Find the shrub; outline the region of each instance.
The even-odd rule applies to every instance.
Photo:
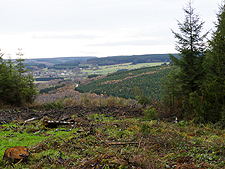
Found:
[[[116,99],[113,97],[111,96],[105,99],[105,105],[109,107],[114,107],[116,104]]]
[[[100,103],[97,99],[93,99],[91,103],[92,108],[93,107],[97,107],[96,106],[100,105]]]
[[[145,119],[148,120],[155,120],[157,116],[157,113],[155,108],[149,107],[147,109],[143,111]]]
[[[90,106],[90,102],[91,103],[89,98],[88,98],[86,94],[82,95],[81,105],[82,104],[84,103],[85,106]]]
[[[16,59],[16,61],[13,61],[10,59],[7,60],[9,61],[3,60],[2,56],[4,55],[0,50],[0,97],[1,107],[4,105],[19,106],[19,107],[23,106],[27,103],[33,103],[36,95],[37,95],[37,90],[35,85],[33,76],[31,74],[25,75],[24,73],[28,71],[26,70],[25,69],[25,65],[22,63],[26,60],[22,59]]]
[[[139,97],[138,98],[138,103],[142,105],[143,108],[146,108],[147,105],[150,104],[150,100],[145,96],[143,95]]]
[[[124,106],[125,104],[125,99],[123,98],[118,98],[117,104],[121,106]]]
[[[66,107],[71,106],[73,106],[77,104],[76,100],[73,100],[69,97],[67,98],[62,102],[64,103],[61,103],[62,105]],[[60,102],[59,101],[59,103],[60,103]]]
[[[145,136],[149,134],[151,131],[151,127],[149,125],[145,124],[144,124],[142,125],[141,126],[141,131]]]

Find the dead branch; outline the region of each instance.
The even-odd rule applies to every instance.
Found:
[[[143,138],[142,136],[141,139],[140,139],[137,152],[139,151],[141,144],[141,142]]]
[[[112,145],[121,145],[134,144],[139,144],[139,142],[112,142],[110,143],[104,142],[105,144]]]
[[[32,119],[25,120],[24,123],[25,123],[38,119],[36,118],[30,118]]]

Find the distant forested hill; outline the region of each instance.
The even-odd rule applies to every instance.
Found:
[[[161,66],[149,67],[137,69],[126,71],[118,72],[111,74],[108,75],[104,78],[93,81],[87,84],[80,85],[80,86],[74,89],[82,93],[86,92],[90,92],[98,94],[104,94],[116,96],[126,98],[126,99],[131,98],[135,98],[134,91],[136,86],[140,88],[142,92],[144,92],[145,96],[159,100],[161,99],[160,94],[162,93],[161,86],[161,79],[169,72],[169,68],[171,68],[167,65],[163,65]]]
[[[155,62],[168,62],[170,61],[169,54],[148,54],[144,55],[140,55],[122,56],[112,56],[101,58],[96,58],[88,59],[88,63],[97,64],[101,66],[106,65],[108,65],[119,64],[132,62],[134,64],[140,63]],[[178,54],[174,54],[175,57],[178,57]]]
[[[26,63],[27,62],[31,64],[34,63],[48,63],[57,64],[68,63],[81,62],[85,62],[89,59],[97,58],[94,56],[88,56],[86,57],[65,57],[49,58],[38,58],[30,59],[26,59]]]

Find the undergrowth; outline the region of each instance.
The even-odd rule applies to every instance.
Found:
[[[225,168],[225,131],[217,126],[212,124],[204,125],[195,125],[194,123],[182,121],[175,123],[164,122],[155,120],[148,120],[145,118],[126,117],[120,118],[102,114],[89,114],[81,119],[76,116],[70,117],[76,124],[64,126],[62,125],[55,128],[46,128],[42,121],[44,119],[28,122],[17,122],[1,125],[0,140],[0,166],[3,168],[10,168],[11,166],[8,162],[2,159],[5,149],[14,146],[27,146],[31,154],[27,164],[22,162],[16,165],[15,168],[101,168],[105,169],[110,168],[144,168],[148,169],[155,168],[178,168],[184,166],[188,166],[194,168]],[[155,110],[149,109],[150,113]]]
[[[117,97],[107,96],[101,95],[96,98],[93,97],[93,94],[89,93],[90,94],[86,94],[82,95],[81,100],[78,101],[70,98],[71,97],[68,97],[64,99],[60,99],[55,102],[38,103],[28,104],[27,105],[28,107],[38,109],[46,109],[46,110],[62,108],[68,107],[72,107],[78,105],[84,106],[87,107],[106,106],[108,107],[123,106],[134,105],[138,102],[137,101],[129,99],[125,100],[127,99]]]

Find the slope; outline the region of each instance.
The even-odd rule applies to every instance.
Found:
[[[129,98],[134,99],[135,97],[134,93],[135,87],[139,87],[140,90],[145,92],[145,96],[159,100],[160,100],[161,88],[161,80],[165,75],[168,71],[169,66],[167,65],[160,65],[162,66],[149,67],[119,72],[109,74],[105,77],[104,78],[93,81],[87,84],[80,85],[80,86],[74,89],[82,93],[86,92],[90,92],[98,94],[104,94],[121,97],[128,99]]]

